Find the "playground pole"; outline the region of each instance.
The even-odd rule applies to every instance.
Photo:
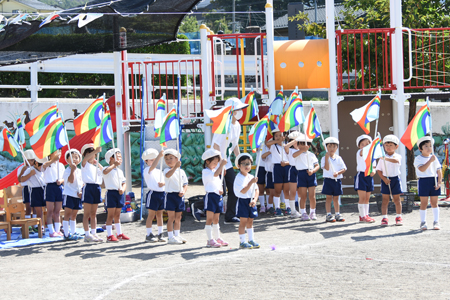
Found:
[[[121,82],[122,84],[121,77],[121,53],[118,51],[114,51],[114,73],[115,95],[115,107],[116,125],[117,143],[117,147],[120,149],[121,153],[124,153],[124,141],[123,137],[124,135],[122,123],[123,123],[122,112],[122,101]],[[124,172],[124,164],[118,167]]]
[[[207,47],[207,34],[208,34],[206,25],[202,24],[200,27],[201,51],[201,77],[203,106],[204,110],[206,109],[210,109],[213,104],[210,100],[210,80],[209,67],[208,69],[209,64],[208,55],[209,47]],[[205,125],[211,123],[211,121],[205,113],[204,116],[204,120],[203,127],[205,138],[205,147],[211,145],[212,141],[212,137],[211,128]]]
[[[269,100],[268,104],[270,105],[273,100],[274,100],[276,96],[275,77],[275,72],[274,68],[275,64],[274,59],[274,35],[273,12],[273,0],[268,0],[266,6],[265,5],[266,25],[267,56],[268,62],[267,70],[268,78],[268,84]]]

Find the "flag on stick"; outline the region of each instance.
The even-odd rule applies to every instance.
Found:
[[[239,123],[242,125],[249,124],[250,120],[257,116],[259,112],[257,102],[255,98],[255,93],[252,91],[244,98],[241,99],[241,103],[242,102],[249,105],[246,108],[242,109],[243,113],[243,116],[239,119]]]
[[[363,148],[363,157],[365,161],[366,167],[365,172],[365,176],[369,176],[373,171],[373,162],[377,159],[383,156],[383,152],[382,145],[380,138],[378,137],[370,144]]]
[[[0,151],[4,151],[9,153],[13,157],[17,156],[17,152],[20,151],[20,148],[10,131],[6,128],[3,128],[3,129],[0,136]]]
[[[294,127],[303,123],[305,119],[303,111],[303,106],[302,99],[298,97],[297,97],[291,104],[281,118],[278,127],[282,133]]]
[[[424,105],[417,113],[411,121],[408,126],[405,132],[401,138],[401,142],[410,150],[412,150],[414,146],[420,138],[426,135],[430,132],[430,111],[428,105]]]
[[[166,142],[173,139],[176,139],[179,134],[179,123],[176,108],[175,110],[175,106],[166,116],[162,125],[160,129],[160,144],[165,146],[166,148]]]
[[[364,106],[360,108],[354,110],[350,113],[353,119],[363,130],[366,134],[370,134],[370,122],[379,119],[380,102],[381,96],[381,92],[378,92],[376,96],[368,103]]]
[[[30,143],[37,157],[41,159],[48,156],[52,153],[68,144],[64,130],[64,124],[61,118],[59,117],[56,119],[47,126],[38,131],[36,134],[30,137]]]
[[[97,99],[90,105],[86,111],[75,118],[73,122],[74,129],[77,136],[84,133],[99,126],[102,121],[104,97],[102,96]]]
[[[269,115],[265,115],[262,119],[253,125],[249,133],[249,141],[251,146],[252,152],[256,152],[256,148],[257,149],[264,143],[266,136],[268,132],[268,128],[270,120],[269,119]]]
[[[111,136],[112,132],[112,124],[111,119],[110,112],[108,109],[104,115],[101,125],[97,127],[97,128],[92,139],[94,144],[94,148],[101,147],[106,144],[112,141],[113,137]]]
[[[205,110],[205,114],[206,113],[213,123],[212,127],[212,131],[213,133],[222,134],[226,134],[228,131],[229,127],[228,125],[231,121],[232,110],[232,106],[228,106],[222,108],[218,110]]]
[[[313,106],[310,111],[306,117],[306,124],[305,133],[308,138],[313,139],[322,135],[322,133],[319,120],[315,110]]]
[[[57,118],[58,110],[56,105],[53,105],[45,111],[35,118],[27,123],[25,126],[25,130],[26,130],[30,137],[37,133],[40,129],[44,128]]]
[[[155,137],[159,137],[159,130],[161,127],[163,123],[164,118],[166,114],[166,97],[165,92],[162,97],[157,101],[156,105],[155,120],[154,125]]]

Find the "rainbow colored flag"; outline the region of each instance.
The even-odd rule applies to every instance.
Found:
[[[264,143],[266,136],[268,132],[268,127],[270,122],[269,117],[269,115],[265,115],[263,118],[253,125],[248,135],[250,144],[252,151],[252,152],[256,152],[257,149]]]
[[[166,142],[173,139],[176,139],[180,132],[179,127],[180,127],[179,122],[178,116],[175,107],[165,116],[165,117],[162,125],[160,129],[160,144],[164,146]]]
[[[378,92],[376,96],[368,103],[364,106],[360,108],[354,110],[350,113],[353,119],[363,130],[366,134],[370,134],[370,125],[369,123],[379,118],[380,104],[381,96],[381,92]]]
[[[154,129],[155,133],[155,137],[159,137],[159,130],[161,127],[163,123],[164,117],[166,113],[166,97],[165,92],[162,97],[157,101],[156,105],[155,116]]]
[[[365,161],[366,167],[365,172],[365,176],[369,176],[373,171],[373,162],[377,159],[383,156],[383,152],[381,140],[378,136],[372,143],[363,148],[363,157]]]
[[[302,95],[298,93],[298,89],[296,88],[291,94],[289,98],[290,99],[287,99],[284,105],[284,111],[286,111],[292,103],[292,102],[298,98],[302,99]]]
[[[269,122],[267,130],[266,140],[269,140],[273,138],[273,129],[274,131],[277,127],[278,121],[278,116],[271,115],[269,118]]]
[[[408,126],[405,132],[400,140],[409,150],[412,150],[414,146],[420,138],[426,135],[431,131],[430,124],[431,119],[429,107],[428,105],[424,105],[417,113],[411,121]]]
[[[305,119],[303,111],[303,104],[301,98],[297,97],[291,104],[281,118],[278,127],[281,132],[284,132],[294,127],[303,123]]]
[[[30,142],[31,146],[35,153],[38,158],[43,158],[50,155],[52,153],[68,144],[65,133],[63,120],[59,117],[54,120],[47,126],[38,131],[36,134],[30,137]]]
[[[272,102],[270,105],[270,108],[269,108],[272,113],[272,115],[282,115],[283,113],[284,100],[283,99],[283,91],[279,91],[276,97]]]
[[[25,130],[26,130],[30,137],[37,133],[39,130],[45,127],[55,120],[58,116],[58,109],[56,105],[53,105],[45,111],[32,120],[28,122],[25,126]]]
[[[3,128],[3,129],[0,136],[0,151],[4,151],[9,153],[13,157],[17,156],[17,152],[20,151],[20,148],[10,131],[6,128]]]
[[[205,112],[209,118],[210,118],[213,123],[212,128],[212,132],[216,134],[225,134],[227,133],[229,129],[229,125],[231,121],[232,111],[232,106],[228,106],[222,108],[218,110],[205,110]]]
[[[249,105],[246,108],[242,109],[243,113],[243,116],[239,119],[239,123],[242,125],[249,124],[250,120],[257,116],[259,112],[258,106],[257,102],[255,98],[255,93],[252,91],[244,98],[241,99],[241,103],[242,102]]]
[[[94,144],[94,148],[100,147],[112,141],[113,137],[112,123],[109,109],[104,115],[100,126],[98,126],[92,138],[92,140]]]
[[[25,139],[25,135],[23,123],[22,124],[21,118],[18,118],[16,122],[16,130],[14,136],[15,141],[20,145],[24,145],[26,143]]]
[[[96,128],[101,125],[104,108],[104,100],[103,96],[95,100],[88,108],[85,112],[76,117],[73,121],[74,130],[76,135],[80,135],[92,129]]]
[[[305,133],[308,138],[313,139],[322,135],[322,133],[320,123],[316,112],[313,106],[306,117],[306,122]]]

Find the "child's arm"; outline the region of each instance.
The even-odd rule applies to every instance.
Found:
[[[118,190],[119,194],[119,195],[123,195],[126,189],[126,183],[125,180],[122,184],[122,187]]]
[[[263,154],[262,155],[262,159],[264,159],[270,155],[271,153],[272,152],[268,151]]]
[[[179,193],[179,197],[183,197],[185,194],[187,190],[188,186],[188,184],[185,184],[182,189],[183,190]]]
[[[22,181],[23,180],[22,182],[26,181],[36,174],[36,170],[33,168],[31,168],[29,173],[26,175],[21,176]]]
[[[390,184],[390,180],[386,177],[384,176],[382,171],[380,170],[378,170],[376,171],[379,176],[386,185],[389,185]]]
[[[255,190],[255,195],[253,199],[251,201],[249,205],[252,207],[254,207],[256,204],[257,199],[258,201],[259,194],[259,190],[257,187]]]
[[[218,177],[220,174],[221,176],[222,170],[226,164],[227,162],[227,160],[226,159],[222,159],[220,163],[218,168],[217,169],[214,174],[214,177]]]
[[[257,183],[258,178],[257,177],[253,177],[249,182],[241,191],[242,194],[248,193],[246,192],[251,188],[254,183]]]
[[[390,162],[395,164],[400,163],[400,160],[392,158],[389,158],[385,157],[385,160],[388,162]],[[383,159],[382,157],[381,159]]]
[[[307,170],[309,176],[310,174],[310,176],[315,173],[319,170],[319,165],[320,164],[316,163],[315,162],[314,167],[312,170]]]
[[[69,183],[73,183],[75,178],[74,174],[77,168],[73,163],[70,163],[69,165],[71,169],[70,176],[69,174],[68,181]]]
[[[277,143],[278,142],[272,139],[270,140],[265,142],[265,145],[269,148],[273,145]]]
[[[22,177],[24,173],[28,168],[29,167],[25,164],[22,168],[20,173],[18,177],[18,181],[20,182],[24,182],[27,180],[23,180],[23,178]]]
[[[60,157],[60,155],[55,155],[53,158],[42,165],[42,169],[44,170],[50,166],[52,164],[59,161]],[[59,168],[59,165],[57,165],[57,168]]]
[[[296,143],[298,142],[296,140],[292,140],[292,141],[286,144],[284,148],[287,154],[289,154],[289,151],[290,147]]]
[[[348,169],[344,168],[340,170],[339,171],[334,173],[333,176],[336,177],[340,175],[341,174],[345,173],[347,170]]]
[[[307,151],[303,150],[299,149],[299,150],[293,153],[293,157],[295,158],[299,156],[301,154]]]
[[[435,161],[436,159],[435,155],[432,155],[430,159],[424,164],[418,167],[418,170],[422,172],[425,172],[427,168],[431,165],[431,163]]]
[[[164,154],[164,150],[161,150],[158,155],[153,162],[149,169],[148,173],[152,172],[157,166],[160,160],[163,156]]]
[[[115,161],[114,162],[114,163],[110,165],[106,168],[103,169],[103,174],[106,175],[112,171],[112,170],[118,166],[119,166],[119,162]]]
[[[181,163],[182,162],[178,161],[173,168],[172,168],[167,172],[165,176],[168,178],[169,178],[173,175],[176,170],[176,169],[181,167]]]
[[[96,157],[94,156],[102,151],[102,148],[101,147],[97,147],[93,152],[91,152],[84,157],[82,163],[83,168],[89,160],[94,157]]]
[[[324,165],[323,169],[329,171],[330,167],[329,160],[329,156],[330,158],[329,152],[326,152],[324,161]]]

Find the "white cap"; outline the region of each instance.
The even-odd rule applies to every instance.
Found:
[[[300,132],[296,131],[291,131],[293,132],[289,133],[288,138],[291,139],[296,139],[300,134]]]
[[[276,128],[272,130],[272,135],[277,132],[280,132],[279,127],[278,129],[278,125]]]
[[[372,139],[369,135],[363,134],[364,135],[359,135],[361,136],[357,137],[356,142],[357,147],[359,147],[360,142],[365,139],[368,139],[370,143],[372,143]]]
[[[235,162],[235,166],[238,167],[238,163],[240,158],[245,156],[248,157],[251,161],[252,163],[253,161],[253,159],[251,155],[247,153],[241,153],[236,157]]]
[[[383,143],[385,143],[390,142],[396,144],[394,145],[399,145],[399,141],[398,137],[394,136],[396,135],[389,134],[391,135],[386,135],[383,139]]]
[[[149,160],[155,159],[158,156],[159,152],[155,149],[148,149],[144,151],[142,155],[142,158],[144,161]]]
[[[71,149],[70,151],[66,151],[65,156],[66,163],[68,163],[68,160],[70,156],[71,151],[72,153],[73,154],[77,154],[79,157],[81,161],[81,159],[82,157],[80,152],[76,149]]]
[[[299,142],[306,142],[304,141],[311,143],[313,140],[307,137],[307,135],[306,137],[304,133],[299,133],[295,140]]]
[[[37,158],[33,150],[29,149],[30,150],[27,150],[24,152],[25,158],[29,160],[31,159],[35,159]]]
[[[226,100],[224,104],[225,107],[229,106],[233,106],[233,109],[236,110],[242,109],[247,107],[249,105],[240,101],[240,99],[236,98],[230,98]]]
[[[110,162],[111,157],[115,155],[118,151],[119,153],[121,152],[119,148],[115,148],[108,150],[105,155],[105,160],[108,165]]]
[[[90,144],[85,144],[81,149],[81,153],[84,155],[85,150],[91,148],[95,149],[94,144],[92,143],[88,143]]]
[[[417,147],[419,147],[419,145],[423,142],[427,141],[431,141],[431,144],[434,145],[434,140],[429,136],[425,136],[421,138],[417,141]]]
[[[177,150],[173,149],[168,149],[164,151],[164,156],[168,154],[169,154],[173,155],[179,159],[181,156]]]
[[[206,160],[213,157],[217,156],[221,157],[221,153],[218,150],[214,149],[209,149],[205,151],[202,155],[202,160]]]
[[[327,144],[335,144],[339,145],[339,140],[337,138],[333,137],[329,137],[325,139],[323,143],[324,146],[326,147]]]
[[[36,157],[36,161],[39,163],[43,164],[47,162],[48,162],[48,157],[45,157],[41,159]]]

